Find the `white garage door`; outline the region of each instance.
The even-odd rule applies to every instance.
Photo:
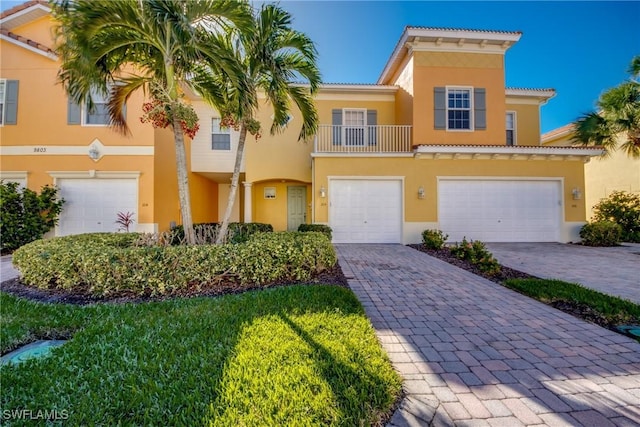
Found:
[[[333,232],[333,242],[338,243],[400,243],[402,239],[401,235],[402,225],[402,184],[400,180],[366,180],[331,180],[329,187],[329,222]]]
[[[449,241],[459,241],[463,238],[492,242],[553,242],[558,241],[561,212],[560,181],[538,181],[468,180],[440,180],[438,187],[438,216],[441,229],[449,235]]]
[[[137,200],[138,188],[136,179],[57,179],[57,185],[60,190],[60,194],[65,200],[57,230],[57,235],[66,235],[93,232],[116,232],[119,226],[115,223],[118,212],[135,212],[134,220],[136,225],[138,220],[137,213]]]

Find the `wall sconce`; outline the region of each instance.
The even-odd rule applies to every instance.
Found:
[[[577,188],[573,188],[572,192],[572,196],[573,200],[579,200],[582,198],[582,194],[579,188],[575,187]]]
[[[424,187],[420,186],[418,189],[418,199],[424,199],[425,197],[425,191]]]
[[[93,146],[89,149],[88,153],[89,157],[93,160],[95,161],[99,159],[100,155],[99,149],[94,146]]]
[[[325,198],[326,196],[326,190],[324,186],[321,186],[320,191],[320,196],[321,198]]]

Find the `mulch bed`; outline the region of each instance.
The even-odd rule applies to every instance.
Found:
[[[296,285],[336,285],[348,288],[348,283],[338,263],[333,268],[326,270],[306,282],[292,281],[281,281],[259,286],[255,285],[242,285],[230,280],[203,286],[192,286],[169,295],[159,296],[143,295],[122,293],[102,297],[91,295],[88,288],[76,288],[74,292],[58,289],[39,289],[24,284],[18,279],[13,279],[0,283],[0,291],[16,296],[44,303],[60,303],[82,305],[101,303],[136,303],[154,301],[160,301],[179,297],[185,298],[205,296],[210,297],[232,294],[238,294],[248,291]]]
[[[532,278],[537,279],[538,277],[507,267],[501,265],[501,273],[494,275],[490,275],[482,272],[474,265],[467,261],[459,259],[451,254],[449,248],[444,248],[440,250],[434,250],[425,248],[422,244],[410,244],[409,247],[417,250],[485,278],[491,281],[504,286],[504,282],[509,279],[523,279]],[[573,301],[560,300],[547,303],[543,301],[540,301],[555,308],[581,319],[598,325],[624,335],[629,336],[616,328],[619,324],[611,321],[590,307]]]

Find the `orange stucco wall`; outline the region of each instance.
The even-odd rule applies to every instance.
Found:
[[[178,194],[176,156],[173,135],[171,129],[160,129],[155,131],[155,152],[154,161],[156,172],[155,178],[156,184],[154,194],[155,206],[154,211],[159,230],[164,231],[168,229],[172,220],[177,224],[182,224]],[[215,182],[195,173],[188,172],[191,200],[192,215],[194,223],[211,222],[218,222],[218,184]],[[190,157],[189,153],[191,141],[186,140],[188,170],[190,170]]]
[[[413,84],[414,90],[413,120],[414,144],[465,144],[480,145],[503,144],[505,131],[505,81],[501,55],[437,52],[415,52]],[[434,130],[434,87],[461,86],[486,89],[487,123],[487,130],[461,131]]]
[[[565,221],[585,221],[584,200],[572,200],[571,189],[584,183],[583,165],[582,161],[561,161],[493,160],[416,159],[412,157],[398,158],[382,158],[378,157],[368,158],[331,158],[321,157],[315,159],[315,173],[314,180],[316,187],[325,186],[330,193],[329,176],[347,176],[378,177],[383,176],[404,177],[405,189],[405,222],[437,222],[437,178],[449,176],[490,177],[555,177],[564,179]],[[315,222],[328,222],[328,204],[317,203],[315,207]],[[427,198],[419,200],[416,196],[417,189],[422,186],[425,190]]]
[[[539,109],[539,105],[523,104],[506,104],[506,110],[516,112],[516,145],[521,146],[536,146],[540,145],[540,130]]]

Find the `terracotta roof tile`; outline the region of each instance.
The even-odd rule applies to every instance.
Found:
[[[0,34],[13,39],[27,45],[40,50],[46,53],[55,55],[55,51],[48,47],[42,44],[35,41],[19,35],[4,29],[0,29]]]

